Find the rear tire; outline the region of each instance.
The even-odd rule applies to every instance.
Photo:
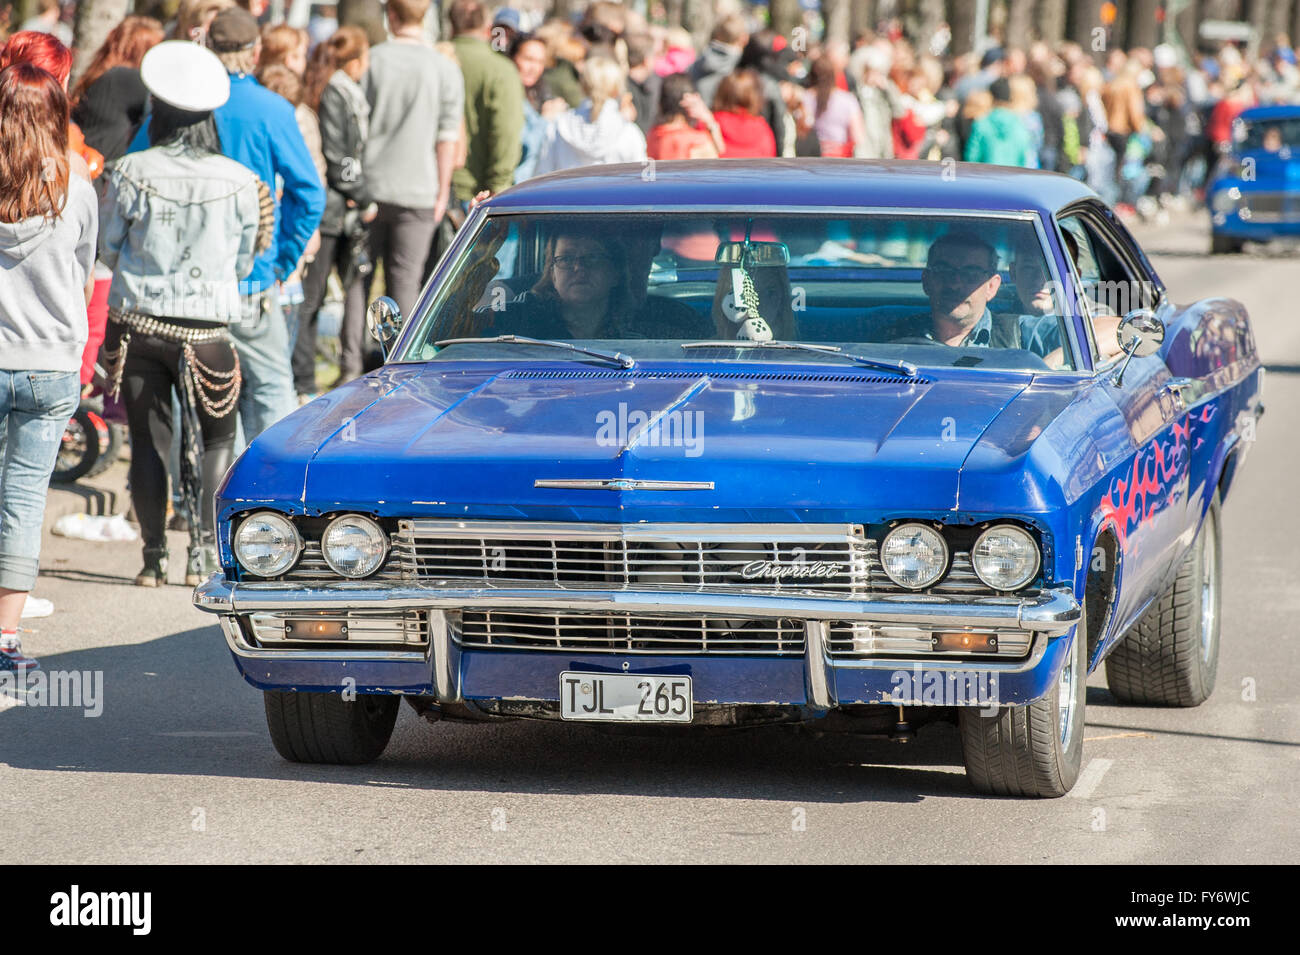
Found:
[[[80,407],[72,415],[63,434],[55,465],[50,477],[51,483],[72,483],[90,474],[101,456],[101,450],[107,448],[109,441],[108,426],[99,415],[84,407]]]
[[[327,692],[264,691],[267,722],[273,746],[284,759],[295,762],[356,765],[371,762],[383,753],[391,737],[401,700],[400,696],[359,694],[354,701],[343,700],[342,694]]]
[[[994,795],[1055,798],[1065,795],[1076,782],[1081,768],[1087,678],[1086,623],[1082,615],[1072,636],[1059,638],[1072,640],[1069,657],[1060,677],[1047,697],[1026,706],[1003,706],[993,716],[982,716],[976,707],[964,707],[959,710],[959,723],[965,767],[972,786],[980,792]]]
[[[1200,705],[1211,695],[1216,681],[1220,630],[1220,509],[1217,493],[1208,510],[1197,539],[1183,560],[1175,580],[1112,651],[1106,661],[1107,683],[1113,695],[1124,704],[1188,707]]]
[[[87,477],[94,477],[104,472],[116,462],[125,443],[127,429],[125,425],[115,422],[105,421],[107,432],[107,448],[101,443],[101,452],[95,462],[85,475]]]

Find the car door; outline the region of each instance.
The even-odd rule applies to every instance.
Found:
[[[1113,337],[1120,318],[1136,309],[1149,308],[1167,322],[1174,309],[1144,257],[1102,204],[1089,202],[1071,207],[1058,216],[1058,226],[1078,244],[1077,268],[1097,385],[1118,408],[1128,427],[1134,454],[1104,477],[1099,506],[1114,526],[1123,551],[1122,594],[1117,616],[1123,626],[1168,584],[1182,548],[1181,538],[1186,525],[1189,473],[1188,425],[1180,388],[1163,359],[1163,352],[1129,360],[1117,353]]]

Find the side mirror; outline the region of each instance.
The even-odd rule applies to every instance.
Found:
[[[1122,350],[1126,353],[1131,351],[1137,357],[1145,357],[1155,353],[1163,344],[1166,333],[1164,324],[1151,309],[1137,309],[1126,314],[1117,329],[1117,338]]]
[[[1152,309],[1136,309],[1127,313],[1121,321],[1116,332],[1119,345],[1126,356],[1114,379],[1114,383],[1117,387],[1121,385],[1123,375],[1133,357],[1145,357],[1156,353],[1163,344],[1166,333],[1165,325]]]
[[[403,320],[400,310],[394,300],[387,296],[381,296],[369,305],[367,312],[367,328],[369,333],[379,344],[386,360],[388,356],[389,347],[396,339],[402,328]]]

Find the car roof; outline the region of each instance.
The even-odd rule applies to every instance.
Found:
[[[1300,117],[1300,105],[1284,104],[1277,104],[1273,105],[1253,107],[1243,111],[1238,118],[1247,122]]]
[[[798,158],[664,161],[581,167],[531,179],[488,200],[487,207],[494,212],[527,207],[559,208],[721,206],[748,209],[759,207],[875,207],[1005,211],[1032,210],[1052,214],[1073,201],[1097,196],[1090,188],[1066,175],[994,165],[921,161]]]

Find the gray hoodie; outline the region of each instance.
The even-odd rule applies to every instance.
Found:
[[[82,352],[88,339],[87,308],[84,291],[94,267],[97,232],[97,198],[91,185],[74,174],[70,176],[66,204],[57,220],[33,217],[14,223],[0,223],[0,369],[11,371],[80,371]]]

